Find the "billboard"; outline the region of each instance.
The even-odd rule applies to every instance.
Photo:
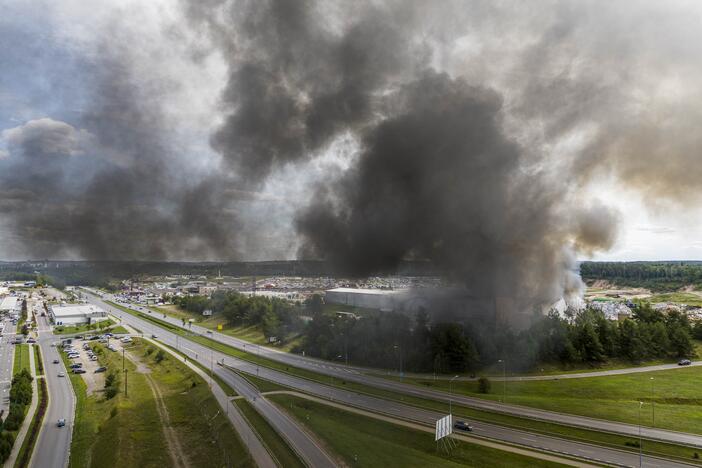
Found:
[[[435,430],[435,442],[451,434],[453,429],[452,415],[448,415],[436,421]]]

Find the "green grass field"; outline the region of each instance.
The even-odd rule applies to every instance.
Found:
[[[128,371],[128,397],[124,393],[124,378],[120,377],[120,391],[112,400],[106,400],[102,393],[86,396],[86,386],[80,375],[69,374],[77,396],[76,418],[71,450],[70,467],[171,466],[167,443],[161,429],[162,425],[154,397],[145,374],[135,372],[136,366],[127,359],[125,363]],[[182,444],[192,456],[189,465],[202,467],[225,466],[228,462],[237,467],[250,467],[251,463],[248,454],[224,415],[218,414],[219,406],[202,379],[181,363],[167,357],[159,365],[154,362],[156,352],[147,357],[141,344],[135,344],[134,353],[144,356],[144,362],[151,370],[150,376],[158,383],[175,430]],[[113,353],[98,345],[94,344],[100,363],[111,369],[122,370],[121,353]]]
[[[149,386],[144,375],[135,372],[136,366],[128,359],[125,363],[128,373],[128,397],[124,393],[124,376],[120,377],[120,392],[113,398],[107,401],[102,392],[86,395],[87,387],[82,377],[71,373],[67,374],[73,384],[77,399],[75,420],[69,465],[71,467],[162,466],[168,466],[171,462],[167,452],[166,441],[162,431],[153,429],[161,426],[159,415]],[[111,369],[122,370],[121,356],[108,351],[97,351],[104,349],[99,345],[92,345],[99,354],[99,362]],[[67,358],[62,354],[65,363]]]
[[[327,446],[332,448],[335,453],[342,457],[347,466],[371,467],[386,466],[421,467],[451,467],[466,466],[489,467],[549,467],[562,465],[457,440],[457,446],[449,455],[438,447],[434,440],[433,433],[421,431],[360,415],[293,396],[285,395],[274,395],[269,398],[295,417],[300,423],[319,436]]]
[[[238,399],[234,402],[239,408],[246,419],[260,437],[263,443],[281,466],[286,468],[293,467],[303,468],[305,465],[285,441],[255,409],[244,399]]]
[[[84,325],[74,326],[63,325],[55,326],[53,330],[53,334],[58,335],[62,335],[80,333],[101,333],[107,330],[108,327],[114,325],[113,321],[109,319],[105,321],[99,323],[102,324],[108,324],[102,328],[98,327],[94,324],[88,324]]]
[[[667,302],[673,302],[698,307],[702,307],[702,296],[693,293],[681,292],[668,293],[656,294],[647,299],[652,303]]]
[[[702,433],[702,387],[698,384],[702,378],[702,368],[691,367],[682,369],[601,377],[539,381],[506,382],[506,401],[510,403],[598,418],[637,424],[639,415],[639,401],[644,403],[641,414],[641,424],[652,426],[655,412],[655,427],[680,431]],[[478,394],[477,382],[458,382],[453,385],[454,392],[487,399],[502,400],[503,382],[493,381],[491,394]],[[419,385],[445,390],[449,389],[448,381],[416,380],[405,380]]]
[[[222,352],[263,366],[328,385],[396,401],[419,407],[441,411],[446,411],[446,404],[427,399],[418,398],[357,383],[336,379],[304,369],[293,367],[252,354],[244,352],[205,337],[188,336],[189,339]],[[480,411],[455,405],[453,410],[466,419],[495,423],[512,427],[575,440],[610,446],[626,450],[638,450],[624,445],[628,442],[633,442],[632,438],[537,421],[485,411]],[[643,450],[647,453],[678,457],[691,460],[696,452],[684,446],[645,441]],[[186,331],[148,315],[142,314],[117,306],[127,312],[144,319],[149,320],[182,336],[187,335]],[[432,381],[425,381],[420,383],[431,387]],[[498,391],[497,383],[493,383],[493,392]],[[437,388],[441,389],[442,382],[438,380],[439,384]],[[493,398],[495,394],[486,396]]]
[[[183,447],[186,451],[189,465],[196,467],[228,466],[245,467],[254,466],[246,449],[227,417],[212,394],[206,381],[177,359],[167,354],[161,362],[157,362],[155,351],[146,356],[146,350],[154,347],[136,338],[131,348],[151,370],[151,375],[161,392],[169,414],[170,420]]]
[[[15,346],[15,351],[13,367],[13,375],[19,372],[23,369],[30,370],[30,352],[33,352],[28,344],[20,344]]]

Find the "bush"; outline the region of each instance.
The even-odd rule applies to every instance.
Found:
[[[117,376],[114,372],[110,372],[106,377],[104,387],[107,388],[112,386],[116,383],[117,377]]]
[[[108,400],[113,398],[117,395],[118,391],[118,387],[116,385],[112,385],[112,386],[107,387],[105,391],[105,396]],[[113,412],[114,410],[116,415],[116,408],[113,408]]]
[[[118,413],[118,409],[115,405],[115,407],[113,407],[110,413],[110,418],[114,418],[117,414]]]
[[[150,347],[146,349],[145,354],[148,356],[152,354],[154,350],[154,348]]]
[[[165,354],[163,350],[159,350],[155,357],[156,364],[157,363],[159,363],[165,359]]]
[[[485,394],[490,393],[491,387],[491,383],[489,379],[485,377],[480,377],[478,380],[478,392],[481,393]]]

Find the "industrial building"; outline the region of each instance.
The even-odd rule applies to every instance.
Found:
[[[63,305],[49,305],[50,317],[55,325],[73,325],[90,324],[102,321],[108,319],[107,313],[102,309],[93,305],[87,304],[67,304]]]
[[[325,302],[333,304],[338,304],[356,307],[382,310],[389,311],[395,310],[405,298],[403,294],[406,290],[363,289],[350,288],[336,288],[325,291]]]

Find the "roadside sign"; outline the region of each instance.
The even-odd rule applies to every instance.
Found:
[[[448,415],[436,421],[435,430],[435,442],[451,434],[453,430],[452,415]]]
[[[223,325],[222,324],[218,324],[217,326],[217,330],[221,331],[223,329]]]

